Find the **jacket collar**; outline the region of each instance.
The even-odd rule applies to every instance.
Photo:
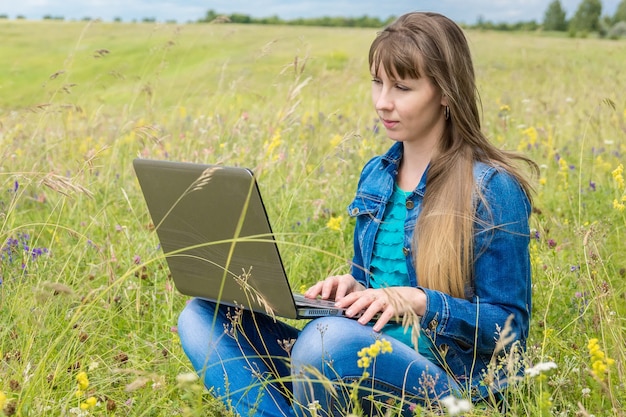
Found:
[[[403,155],[403,146],[402,142],[395,142],[387,152],[382,156],[382,160],[383,166],[387,167],[387,166],[391,164],[398,168]]]
[[[397,173],[403,154],[403,146],[402,142],[395,142],[387,152],[381,157],[381,161],[383,168],[387,169],[389,166],[393,166],[394,171]],[[425,192],[427,174],[430,167],[430,163],[427,167],[425,172],[418,185],[414,191],[423,196]]]

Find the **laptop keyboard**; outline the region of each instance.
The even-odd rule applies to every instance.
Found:
[[[293,294],[294,299],[296,303],[296,305],[301,306],[315,307],[330,308],[335,308],[335,302],[331,300],[317,299],[310,299],[305,297],[301,294]]]

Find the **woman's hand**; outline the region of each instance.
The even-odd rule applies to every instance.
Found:
[[[313,299],[319,296],[323,299],[329,299],[337,301],[341,300],[347,294],[366,289],[362,284],[358,283],[352,275],[346,274],[347,275],[331,276],[317,283],[308,289],[304,294],[305,297]]]
[[[377,317],[373,330],[379,332],[391,319],[401,317],[407,314],[414,314],[421,316],[425,313],[426,301],[426,294],[420,289],[412,287],[391,287],[383,289],[366,289],[352,292],[343,297],[336,302],[336,306],[340,308],[346,308],[346,317],[353,317],[358,316],[358,322],[364,325]]]

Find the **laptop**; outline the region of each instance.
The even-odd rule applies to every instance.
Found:
[[[327,316],[343,316],[344,310],[334,307],[334,302],[327,300],[312,300],[292,292],[253,171],[245,168],[137,158],[132,163],[176,288],[183,294],[267,314],[293,319],[303,319]]]

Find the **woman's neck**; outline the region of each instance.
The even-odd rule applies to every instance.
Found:
[[[414,144],[404,143],[403,155],[398,172],[397,183],[400,188],[406,191],[412,191],[416,188],[428,166],[434,153],[434,147],[416,147]]]

